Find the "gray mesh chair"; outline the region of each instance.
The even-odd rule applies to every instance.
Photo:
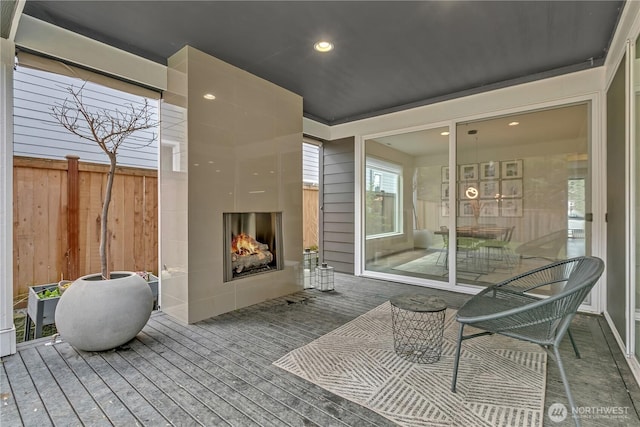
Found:
[[[604,267],[603,261],[595,257],[579,257],[552,263],[519,275],[485,289],[466,302],[457,313],[456,319],[460,324],[451,390],[455,392],[462,341],[467,339],[490,334],[499,334],[541,345],[556,362],[558,366],[570,407],[575,408],[568,382],[559,353],[559,345],[567,332],[577,357],[580,358],[580,354],[569,329],[570,324],[578,308],[602,274]],[[533,290],[554,284],[564,284],[561,291],[547,298],[540,298],[528,293]],[[464,336],[464,329],[467,324],[482,331]],[[579,420],[576,416],[575,423],[579,426]]]

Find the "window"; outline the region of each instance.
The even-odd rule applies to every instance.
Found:
[[[402,233],[402,214],[401,210],[402,178],[402,166],[378,159],[367,157],[366,162],[366,175],[365,179],[366,191],[366,216],[365,221],[367,238],[375,238]]]

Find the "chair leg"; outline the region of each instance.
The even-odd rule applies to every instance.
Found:
[[[458,375],[459,360],[461,352],[461,346],[463,338],[463,331],[464,325],[462,322],[460,325],[457,346],[455,358],[453,374],[451,391],[455,393],[456,391],[457,373]]]
[[[577,409],[574,402],[570,389],[567,377],[566,376],[563,365],[560,355],[559,350],[557,346],[553,346],[554,353],[556,362],[561,376],[567,397],[569,405],[568,409],[570,413],[574,418],[574,420],[576,427],[581,427],[581,424],[578,415],[577,411],[573,411]]]
[[[570,328],[568,328],[567,331],[572,345],[577,358],[580,359],[581,357],[580,353],[574,340],[573,336],[572,336]]]

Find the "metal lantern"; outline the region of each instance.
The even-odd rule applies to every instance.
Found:
[[[317,267],[318,263],[318,251],[312,251],[309,249],[305,249],[303,256],[303,283],[305,289],[310,288],[314,288],[315,276],[315,271]]]
[[[318,251],[312,251],[309,249],[305,249],[303,256],[303,269],[309,269],[311,273],[315,273],[314,272],[318,265]]]
[[[327,265],[327,263],[322,263],[322,265],[315,270],[315,286],[318,290],[323,291],[330,291],[334,290],[334,268]]]
[[[307,289],[314,288],[315,276],[316,275],[311,273],[310,269],[304,267],[303,272],[303,283],[304,289]]]

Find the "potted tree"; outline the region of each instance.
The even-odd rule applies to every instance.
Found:
[[[108,215],[116,169],[118,150],[132,134],[156,126],[150,106],[145,99],[144,105],[129,104],[113,110],[93,106],[82,98],[86,83],[78,88],[67,87],[68,96],[62,103],[52,107],[52,116],[67,130],[84,141],[95,144],[106,154],[109,160],[109,169],[101,214],[100,243],[99,250],[102,272],[77,278],[61,296],[55,311],[56,328],[64,340],[80,350],[99,351],[114,348],[124,344],[136,336],[149,319],[153,305],[153,296],[145,280],[135,272],[109,272],[107,258]],[[154,134],[146,144],[150,144],[157,138]]]

